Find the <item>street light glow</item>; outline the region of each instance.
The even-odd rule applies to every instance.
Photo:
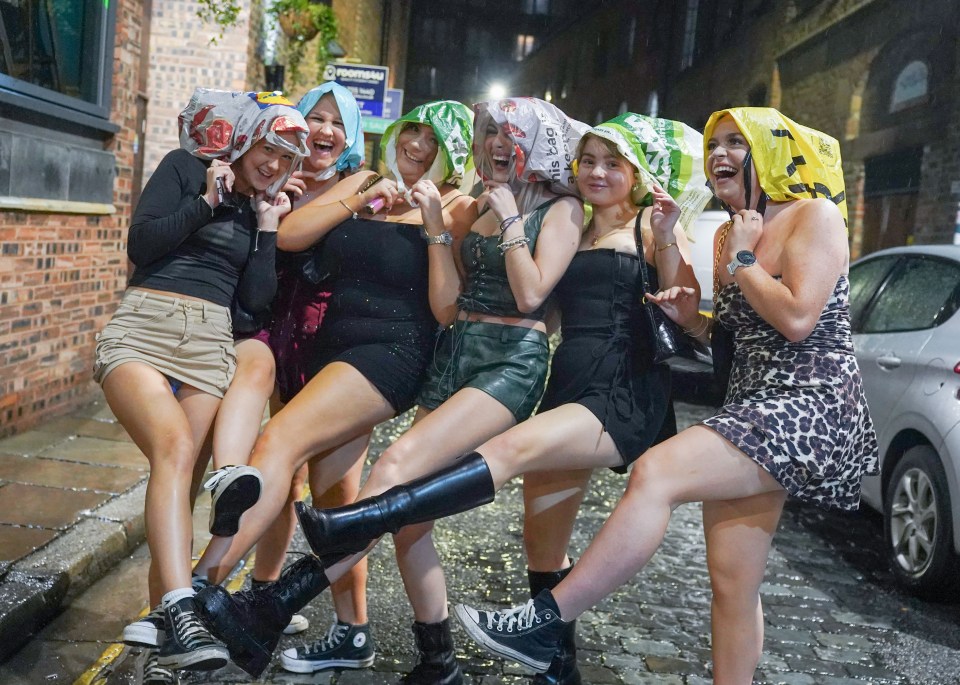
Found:
[[[494,100],[503,99],[506,95],[506,89],[504,85],[498,82],[490,85],[489,90],[489,97]]]

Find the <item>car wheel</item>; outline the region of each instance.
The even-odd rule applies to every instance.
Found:
[[[898,582],[909,591],[924,597],[933,597],[951,587],[956,580],[954,576],[957,560],[953,552],[952,517],[946,477],[935,450],[926,444],[909,449],[895,467],[884,496],[884,516],[887,547],[893,570]]]

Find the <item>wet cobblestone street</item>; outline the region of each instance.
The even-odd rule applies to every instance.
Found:
[[[765,651],[755,683],[767,685],[946,685],[960,683],[960,605],[930,603],[911,598],[897,591],[880,555],[881,520],[875,513],[836,514],[789,502],[771,555],[763,595],[766,617]],[[580,662],[585,684],[622,684],[704,685],[710,682],[709,623],[710,595],[698,504],[677,509],[662,547],[645,571],[579,621]],[[493,505],[439,522],[435,536],[447,576],[450,601],[484,605],[514,604],[527,598],[524,558],[521,553],[521,499],[519,482],[504,488]],[[378,656],[373,669],[300,675],[283,672],[277,659],[258,682],[335,685],[395,683],[413,664],[412,618],[393,559],[393,543],[386,539],[371,556],[368,611]],[[143,550],[99,583],[77,602],[89,620],[92,610],[115,614],[112,624],[96,625],[109,636],[90,635],[86,644],[70,626],[72,608],[0,671],[3,683],[42,683],[42,657],[70,658],[87,669],[140,607],[102,609],[96,597],[110,597],[118,583],[139,583],[146,564]],[[571,552],[579,556],[616,502],[625,484],[622,475],[597,471],[581,513]],[[468,684],[485,685],[529,682],[529,671],[491,659],[471,644],[457,625],[454,632]],[[105,667],[88,671],[84,684],[136,683],[137,652],[119,648]],[[303,612],[312,621],[309,632],[282,639],[280,650],[324,635],[333,613],[326,593]],[[229,667],[215,673],[184,678],[187,683],[237,683],[250,681],[239,671]],[[402,419],[383,426],[373,450],[375,455],[403,425]],[[679,405],[679,419],[685,425],[707,414],[707,408]],[[307,549],[298,532],[295,549]]]

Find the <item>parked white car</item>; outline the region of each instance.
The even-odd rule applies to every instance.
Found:
[[[851,268],[851,313],[855,351],[862,371],[867,401],[878,435],[882,474],[864,479],[863,501],[884,514],[885,545],[898,583],[916,594],[933,597],[947,588],[960,584],[960,314],[960,245],[900,247],[877,252],[855,262]]]

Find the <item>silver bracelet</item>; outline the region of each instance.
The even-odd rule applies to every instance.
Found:
[[[519,236],[519,237],[511,239],[499,244],[497,246],[501,253],[501,255],[505,255],[510,250],[525,244],[529,244],[530,241],[528,237],[524,236]]]

